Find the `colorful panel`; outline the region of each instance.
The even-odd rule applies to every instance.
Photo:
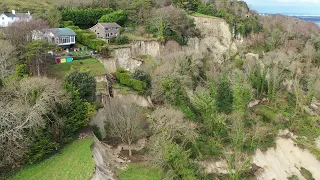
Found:
[[[66,63],[66,58],[62,58],[61,61],[61,63]]]
[[[59,57],[57,60],[56,58],[56,63],[59,64],[61,63],[61,59]]]
[[[71,57],[69,57],[67,58],[66,59],[67,62],[72,62],[73,60],[73,58]]]

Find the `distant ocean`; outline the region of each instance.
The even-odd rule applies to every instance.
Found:
[[[320,15],[305,15],[289,14],[285,13],[282,15],[285,15],[301,19],[307,21],[315,22],[315,23],[319,25],[320,28]],[[262,15],[265,15],[270,14],[272,13],[262,13]]]
[[[320,15],[289,15],[293,17],[294,17],[307,21],[315,22],[316,23],[320,26]]]

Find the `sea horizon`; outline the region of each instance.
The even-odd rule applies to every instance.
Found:
[[[259,14],[266,15],[274,15],[279,14],[293,17],[301,19],[307,21],[311,22],[315,22],[320,28],[320,14],[310,14],[294,13],[261,13]]]

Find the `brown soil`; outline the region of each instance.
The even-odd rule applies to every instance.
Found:
[[[132,151],[132,155],[133,156],[129,157],[129,152],[126,150],[122,150],[120,154],[121,157],[124,157],[128,159],[132,162],[136,163],[137,162],[141,162],[146,161],[146,157],[144,155],[138,154],[134,151]]]

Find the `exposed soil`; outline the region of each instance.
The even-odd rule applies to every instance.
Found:
[[[146,161],[148,159],[143,155],[141,155],[141,153],[133,151],[132,150],[132,154],[131,158],[128,154],[130,153],[126,150],[122,150],[120,154],[120,157],[123,157],[129,160],[131,161],[129,162],[133,162],[133,163]]]

